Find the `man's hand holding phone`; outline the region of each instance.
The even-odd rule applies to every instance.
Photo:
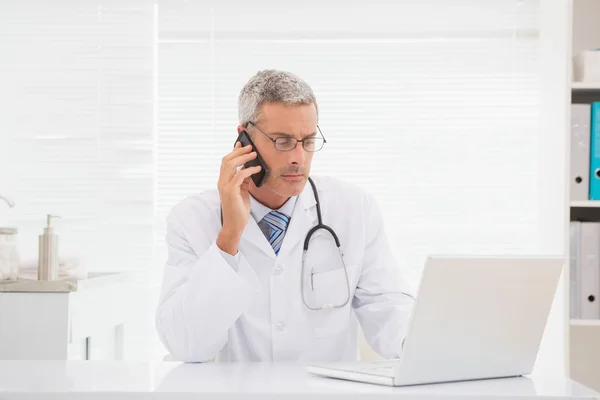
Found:
[[[235,255],[243,232],[247,224],[250,213],[250,201],[248,189],[250,182],[251,176],[261,171],[261,165],[241,169],[237,172],[238,168],[251,160],[255,159],[257,155],[250,145],[242,147],[241,143],[237,142],[232,152],[223,157],[218,182],[218,189],[221,202],[223,217],[223,224],[216,243],[219,248],[228,254]]]

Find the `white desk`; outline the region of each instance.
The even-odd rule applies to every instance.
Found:
[[[0,361],[0,400],[25,399],[61,399],[65,398],[88,399],[138,399],[142,398],[165,399],[196,399],[200,398],[251,399],[276,398],[294,399],[315,398],[351,398],[359,396],[363,399],[385,398],[404,399],[480,399],[509,400],[536,398],[570,399],[581,398],[600,398],[600,394],[579,384],[562,378],[540,377],[513,378],[395,388],[323,378],[307,374],[301,365],[287,364],[184,364],[176,362],[164,362],[154,363],[127,361]]]

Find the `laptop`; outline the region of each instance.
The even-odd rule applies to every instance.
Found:
[[[404,344],[398,359],[372,362],[310,364],[306,368],[309,373],[321,376],[392,386],[402,386],[521,376],[532,373],[565,260],[560,257],[505,257],[451,257],[431,256],[426,261]]]

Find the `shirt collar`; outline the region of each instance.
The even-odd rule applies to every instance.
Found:
[[[272,209],[264,205],[258,201],[250,194],[250,198],[251,214],[257,223],[261,221],[269,212],[273,211]],[[288,199],[277,211],[281,212],[291,218],[297,200],[297,196],[293,196]]]

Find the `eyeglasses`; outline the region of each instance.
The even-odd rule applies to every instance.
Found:
[[[251,124],[260,132],[266,137],[273,142],[276,149],[280,151],[289,151],[294,150],[298,142],[301,142],[304,150],[308,152],[315,152],[321,150],[326,142],[326,140],[323,135],[319,127],[317,126],[318,131],[321,135],[321,137],[312,136],[299,140],[293,137],[285,136],[281,136],[274,139],[268,135],[259,128],[252,122],[248,122],[248,124]]]

